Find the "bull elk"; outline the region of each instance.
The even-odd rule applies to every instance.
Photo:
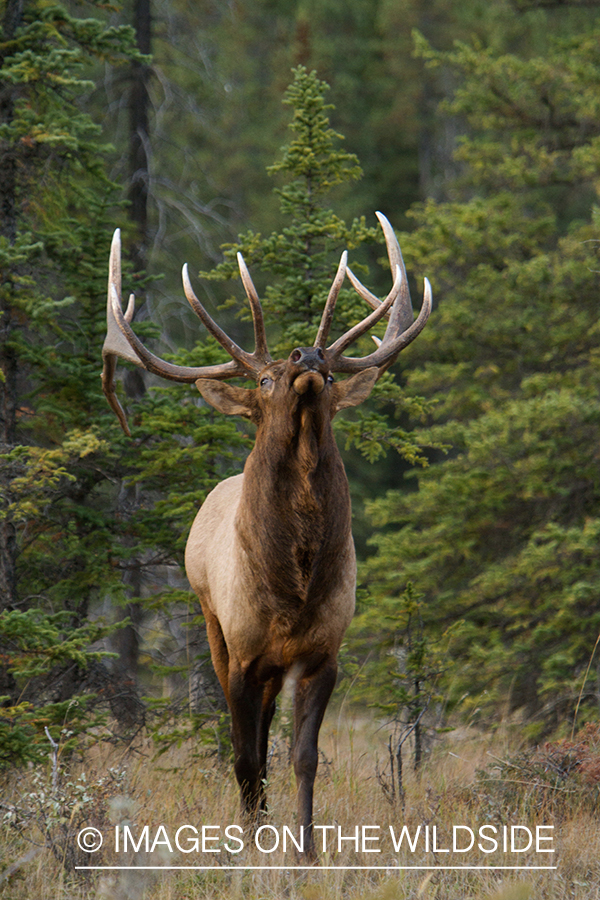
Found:
[[[125,314],[121,305],[120,236],[116,230],[110,255],[107,314],[108,332],[103,351],[104,365],[102,377],[104,394],[128,434],[127,420],[115,394],[114,377],[117,355],[166,379],[195,384],[205,401],[221,412],[246,417],[256,425],[256,440],[242,473],[224,480],[207,497],[192,525],[185,553],[186,572],[203,610],[213,664],[231,713],[235,774],[240,787],[243,813],[253,822],[266,807],[265,788],[268,735],[277,696],[288,672],[296,676],[292,757],[297,784],[298,823],[308,858],[314,859],[312,816],[314,784],[318,759],[318,732],[336,680],[338,649],[354,611],[356,574],[348,481],[333,434],[332,419],[339,410],[357,405],[367,398],[378,378],[424,327],[431,309],[431,289],[426,278],[422,308],[415,321],[400,248],[388,220],[380,214],[394,284],[383,302],[366,289],[349,270],[345,251],[331,287],[313,347],[294,348],[287,359],[273,360],[269,355],[260,301],[241,254],[237,260],[254,321],[255,352],[244,351],[213,321],[194,293],[184,265],[183,288],[192,309],[232,359],[221,364],[196,368],[175,366],[153,355],[138,339],[130,326],[135,305],[132,294]],[[358,293],[374,310],[327,347],[335,304],[346,273]],[[389,321],[383,338],[369,355],[359,358],[344,356],[346,349],[385,315]],[[250,389],[229,385],[224,380],[240,376],[256,380],[258,386]],[[351,376],[336,382],[334,373]]]

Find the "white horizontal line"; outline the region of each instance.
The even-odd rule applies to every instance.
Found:
[[[288,865],[254,866],[192,866],[166,866],[120,866],[102,865],[98,866],[75,866],[79,870],[195,870],[212,871],[235,870],[289,870],[381,870],[385,871],[414,870],[487,870],[491,871],[504,870],[524,870],[528,871],[547,870],[556,870],[559,866],[493,866],[489,865],[473,866],[396,866],[392,865],[370,866],[357,866],[313,865],[297,866]]]

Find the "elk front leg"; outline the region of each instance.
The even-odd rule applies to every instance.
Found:
[[[264,686],[240,671],[229,674],[229,705],[232,723],[232,738],[234,753],[234,768],[241,795],[242,811],[249,820],[256,820],[259,812],[266,808],[264,781],[264,767],[260,752],[260,731]]]
[[[207,603],[201,601],[201,604],[205,621],[212,662],[216,674],[223,691],[228,706],[230,705],[229,690],[229,655],[227,647],[219,621],[213,613],[209,610]]]
[[[281,689],[283,678],[282,674],[278,674],[267,682],[264,688],[260,721],[258,735],[258,750],[259,762],[261,769],[261,780],[264,785],[267,775],[267,761],[269,730],[276,708],[276,698]]]
[[[294,734],[293,761],[298,793],[297,797],[298,825],[303,828],[304,840],[304,852],[313,861],[316,856],[314,845],[312,816],[314,783],[318,764],[318,735],[326,707],[336,682],[337,666],[335,659],[328,658],[316,668],[303,675],[296,685],[294,709]]]

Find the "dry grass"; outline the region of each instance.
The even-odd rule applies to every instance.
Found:
[[[294,848],[261,854],[246,831],[243,852],[227,852],[224,839],[210,845],[221,853],[181,853],[158,843],[153,853],[114,850],[114,826],[129,824],[136,838],[147,823],[151,842],[162,825],[172,844],[180,825],[217,826],[208,834],[224,836],[227,825],[239,824],[237,788],[231,771],[210,761],[190,762],[190,749],[182,747],[154,761],[152,746],[142,741],[126,754],[100,745],[89,751],[82,766],[69,774],[71,784],[84,767],[89,789],[85,799],[68,796],[57,821],[51,820],[48,834],[57,845],[66,833],[72,846],[40,850],[34,858],[25,859],[32,847],[23,837],[43,842],[40,813],[26,822],[32,833],[21,836],[7,824],[2,829],[0,898],[17,900],[188,900],[192,898],[266,900],[283,897],[298,900],[510,900],[533,898],[596,900],[600,897],[600,823],[588,800],[597,786],[570,780],[568,787],[539,782],[544,760],[515,772],[497,761],[515,757],[506,737],[487,738],[473,732],[456,732],[441,741],[420,780],[408,781],[404,807],[392,808],[385,799],[376,774],[376,760],[384,764],[386,731],[377,732],[373,721],[340,719],[331,711],[322,731],[322,760],[316,785],[315,822],[332,826],[326,852],[319,852],[321,866],[308,871],[298,869]],[[554,826],[554,854],[485,852],[477,848],[461,853],[426,852],[422,834],[427,825],[431,843],[435,826],[438,848],[451,848],[453,826],[468,826],[474,831],[484,825],[505,826]],[[269,823],[281,834],[285,825],[295,834],[294,787],[283,739],[279,737],[273,753],[269,779]],[[72,823],[96,825],[104,834],[104,846],[98,854],[77,855]],[[59,856],[69,850],[71,862],[135,865],[139,870],[88,872],[62,867]],[[352,841],[344,841],[338,851],[337,828],[343,837],[354,836],[356,826],[379,826],[365,834],[380,839],[365,846],[381,850],[377,853],[356,852]],[[414,833],[421,826],[421,839],[414,852],[394,849],[389,826],[398,834],[404,824]],[[557,866],[556,870],[401,869],[397,866]],[[6,785],[5,796],[9,804],[33,791],[32,771]],[[147,871],[139,867],[153,865],[213,865],[214,870]],[[324,866],[377,866],[389,868],[329,869]],[[126,773],[97,783],[112,768]],[[264,834],[264,847],[270,846],[275,834]],[[287,868],[245,869],[241,866],[277,866]],[[475,774],[485,767],[491,779]]]

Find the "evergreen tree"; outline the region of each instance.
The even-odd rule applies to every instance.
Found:
[[[448,634],[443,635],[443,644],[435,645],[426,633],[423,620],[423,598],[416,594],[410,581],[394,606],[394,612],[386,621],[386,633],[381,643],[388,652],[383,679],[386,683],[385,700],[372,704],[394,727],[388,739],[388,771],[378,772],[378,778],[387,799],[393,806],[399,799],[404,809],[404,783],[403,778],[405,751],[404,745],[413,746],[413,769],[418,774],[431,742],[428,738],[436,723],[435,709],[443,698],[436,688],[446,667]],[[393,670],[389,670],[389,659],[393,661]]]
[[[236,256],[241,251],[256,280],[271,275],[262,292],[272,354],[286,356],[294,346],[312,345],[343,247],[357,251],[366,240],[381,239],[379,230],[367,228],[363,219],[347,224],[328,206],[337,189],[361,176],[357,158],[338,147],[341,137],[331,128],[327,112],[332,108],[325,101],[326,83],[300,65],[283,100],[292,110],[291,139],[281,152],[281,158],[268,171],[279,182],[276,191],[286,227],[265,237],[253,231],[242,234],[236,244],[224,245],[224,263],[200,275],[209,282],[236,279],[236,292],[229,305],[239,306],[239,274]],[[168,543],[173,514],[182,522],[197,509],[215,472],[210,463],[228,447],[231,457],[245,442],[245,431],[234,431],[233,421],[213,413],[210,407],[199,405],[196,389],[177,386],[151,390],[150,397],[134,407],[132,436],[141,442],[140,468],[134,479],[162,499],[146,512],[148,527],[144,530],[144,512],[140,510],[131,517],[136,529],[138,551]],[[412,463],[419,458],[419,449],[405,429],[392,425],[384,415],[373,410],[360,413],[342,423],[339,430],[366,455],[375,460],[391,446]],[[364,303],[352,289],[341,290],[336,311],[336,327],[343,331],[365,316]],[[212,340],[178,356],[180,364],[218,362],[224,353]],[[409,407],[388,372],[378,386],[380,401],[404,409]],[[172,601],[183,595],[161,591],[161,597],[153,598],[153,606],[173,610]],[[170,472],[181,473],[177,492],[171,486]],[[409,408],[419,410],[421,401],[412,398]],[[160,510],[165,518],[160,526],[155,517]],[[180,726],[170,736],[181,739]],[[202,716],[192,720],[192,726],[205,720]],[[212,422],[212,431],[207,431],[207,418]]]
[[[418,475],[418,493],[394,492],[372,506],[373,522],[386,528],[377,538],[378,552],[367,569],[376,600],[400,596],[408,579],[427,597],[431,628],[462,619],[466,622],[452,645],[461,670],[454,682],[455,696],[467,693],[469,710],[523,708],[532,721],[532,733],[561,722],[584,692],[578,716],[597,715],[597,695],[592,679],[584,681],[600,627],[599,574],[595,549],[600,499],[596,451],[600,418],[596,356],[598,276],[597,208],[600,62],[597,31],[551,40],[543,57],[526,58],[463,43],[447,54],[432,51],[423,41],[419,46],[431,65],[449,67],[458,85],[448,111],[470,125],[456,152],[464,172],[453,203],[426,203],[412,211],[417,227],[404,241],[419,268],[430,273],[441,306],[414,351],[421,364],[407,376],[411,389],[437,399],[434,416],[420,438],[446,444],[451,452]]]
[[[197,508],[245,442],[232,424],[213,420],[212,412],[201,408],[197,392],[185,394],[168,387],[157,390],[134,416],[134,445],[124,438],[101,393],[99,371],[104,332],[108,246],[119,198],[117,189],[105,175],[107,148],[99,140],[99,127],[84,110],[92,83],[82,77],[100,60],[122,68],[140,58],[131,28],[113,28],[96,19],[76,19],[62,7],[33,3],[7,5],[0,77],[5,105],[0,135],[3,173],[16,160],[13,179],[4,178],[2,201],[9,214],[0,243],[3,372],[2,523],[4,538],[2,613],[0,617],[4,705],[0,733],[0,756],[4,762],[38,756],[46,742],[44,727],[50,725],[56,739],[62,726],[84,728],[86,712],[95,692],[123,722],[133,724],[143,712],[131,686],[103,660],[97,642],[111,628],[97,616],[126,602],[126,576],[141,556],[144,595],[156,593],[160,566],[182,562],[184,539]],[[143,503],[124,504],[120,485],[129,484],[133,492],[143,482]],[[203,346],[193,352],[209,362],[215,349]],[[189,591],[167,591],[169,597],[189,602]],[[127,279],[143,288],[144,279],[126,274]],[[90,701],[72,702],[83,693]]]
[[[64,6],[7,0],[2,6],[2,34],[0,44],[0,318],[2,497],[0,512],[0,642],[2,653],[0,693],[4,695],[6,713],[2,755],[34,754],[43,723],[66,722],[64,702],[70,701],[87,665],[98,656],[88,648],[104,631],[88,622],[91,599],[111,569],[106,549],[109,540],[98,526],[101,516],[90,498],[105,479],[101,461],[108,451],[98,427],[99,390],[96,364],[101,328],[96,301],[103,280],[98,260],[106,253],[106,214],[116,192],[104,173],[97,124],[81,109],[80,100],[91,85],[80,74],[91,58],[118,63],[133,51],[131,30],[107,27],[100,20],[75,18]],[[16,716],[9,706],[18,697],[21,702]],[[33,702],[44,709],[43,713],[28,708]]]
[[[364,220],[355,220],[349,228],[325,203],[332,189],[343,183],[356,180],[361,174],[357,158],[335,146],[341,137],[330,126],[327,114],[332,106],[325,103],[324,96],[327,86],[302,66],[294,70],[294,78],[285,95],[284,102],[293,108],[292,128],[295,137],[283,149],[282,159],[268,168],[271,175],[282,174],[286,183],[274,189],[280,200],[280,209],[286,228],[267,237],[247,231],[236,244],[226,245],[225,262],[203,275],[212,280],[236,277],[237,272],[236,253],[241,250],[249,266],[278,277],[278,286],[268,285],[265,291],[264,308],[278,317],[285,330],[285,344],[309,345],[314,338],[338,260],[333,256],[340,246],[351,249],[377,237],[375,230],[366,228]]]
[[[273,344],[273,353],[287,355],[292,347],[312,345],[338,262],[340,249],[346,247],[354,254],[366,241],[382,240],[378,230],[366,227],[364,216],[347,224],[328,205],[338,187],[359,178],[361,173],[357,158],[336,146],[342,137],[331,128],[327,112],[334,107],[325,103],[327,84],[301,65],[293,71],[294,76],[283,101],[294,109],[290,127],[294,138],[283,148],[281,160],[269,167],[270,175],[285,179],[275,190],[286,225],[281,231],[265,236],[249,231],[241,235],[238,243],[225,245],[225,261],[210,272],[203,273],[206,278],[220,280],[234,277],[237,271],[236,254],[241,251],[248,265],[262,273],[269,273],[276,279],[264,288],[264,307],[278,326],[277,340]],[[371,410],[357,410],[351,419],[341,419],[337,426],[347,437],[348,446],[354,445],[373,462],[392,447],[412,464],[421,458],[418,447],[404,428],[391,424],[388,415]],[[378,384],[374,396],[397,412],[421,414],[424,409],[419,398],[405,399],[391,375],[385,374]],[[351,288],[340,291],[334,326],[342,333],[364,316],[364,303]],[[366,267],[352,260],[353,267],[367,271]]]

